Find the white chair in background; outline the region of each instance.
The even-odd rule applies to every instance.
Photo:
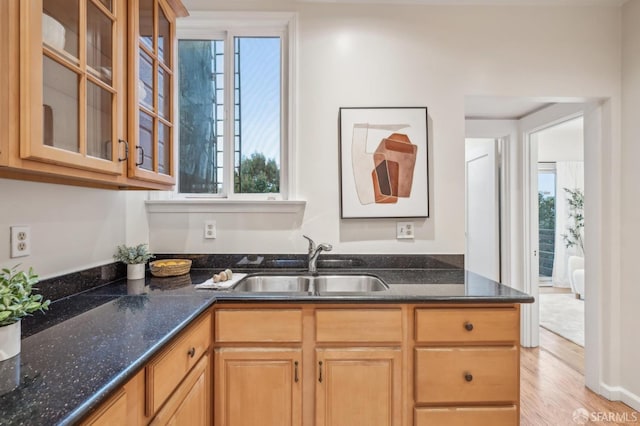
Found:
[[[571,289],[574,294],[578,297],[584,299],[584,258],[580,256],[569,256],[568,261],[568,273]]]
[[[578,296],[581,300],[585,298],[584,290],[585,292],[584,285],[584,277],[585,269],[576,269],[573,273],[573,278],[575,289],[576,298]]]

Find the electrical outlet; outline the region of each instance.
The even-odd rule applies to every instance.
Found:
[[[14,258],[28,256],[31,254],[31,240],[30,227],[26,226],[11,226],[11,258]]]
[[[214,220],[209,220],[204,222],[204,238],[207,239],[215,239],[216,237],[216,221]]]
[[[414,223],[412,222],[397,222],[397,239],[414,239]]]

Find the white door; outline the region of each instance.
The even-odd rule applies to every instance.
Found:
[[[496,281],[500,281],[500,237],[499,228],[500,224],[499,215],[500,208],[499,199],[499,178],[497,141],[493,139],[479,139],[471,138],[466,140],[465,149],[465,163],[466,231],[466,244],[465,265],[466,269]]]

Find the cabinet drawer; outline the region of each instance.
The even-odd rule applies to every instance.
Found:
[[[514,402],[518,401],[519,371],[518,349],[514,347],[434,348],[423,348],[415,350],[415,397],[417,403]]]
[[[194,324],[184,331],[181,336],[147,365],[147,415],[151,415],[159,408],[196,363],[208,349],[211,343],[212,330],[211,323],[211,314],[207,313]]]
[[[415,338],[417,343],[441,343],[482,342],[514,342],[518,340],[519,330],[519,311],[515,308],[460,308],[456,309],[417,309],[415,315]]]
[[[221,343],[228,343],[232,342],[239,343],[270,342],[302,342],[302,313],[300,309],[241,309],[233,310],[221,309],[215,311],[215,341]]]
[[[518,424],[518,413],[515,405],[506,407],[469,407],[459,408],[455,407],[449,408],[423,408],[415,410],[415,426],[447,425],[448,426],[465,426],[469,425],[480,426],[512,426]]]
[[[403,337],[402,316],[400,309],[317,309],[316,314],[316,342],[366,342],[377,343],[382,342],[397,343],[401,342]]]

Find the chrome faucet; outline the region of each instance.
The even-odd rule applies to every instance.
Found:
[[[324,243],[322,243],[316,246],[315,242],[309,237],[305,235],[302,236],[309,241],[308,252],[308,272],[312,274],[317,274],[317,260],[319,256],[322,251],[332,251],[332,245]]]

